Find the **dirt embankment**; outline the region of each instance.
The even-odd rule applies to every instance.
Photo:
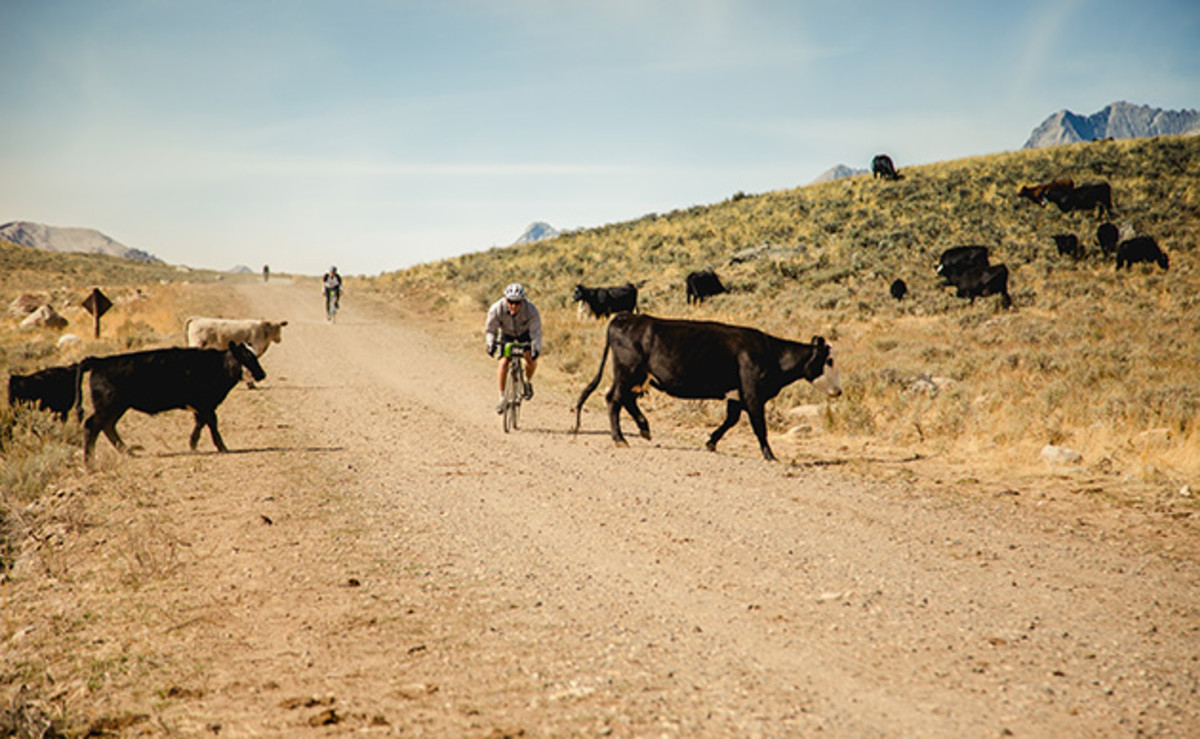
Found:
[[[578,437],[567,433],[573,391],[546,372],[516,434],[504,435],[493,411],[493,369],[478,343],[439,324],[414,326],[386,307],[348,301],[335,326],[323,321],[314,291],[276,281],[240,289],[253,314],[290,320],[283,341],[262,358],[269,379],[256,390],[237,388],[218,412],[231,454],[186,453],[189,415],[127,416],[122,434],[146,448],[137,458],[118,458],[101,445],[100,469],[47,504],[53,515],[4,587],[3,675],[8,703],[28,723],[56,715],[76,729],[241,736],[371,732],[411,735],[764,735],[899,736],[1196,735],[1200,730],[1200,604],[1196,561],[1163,544],[1163,519],[1094,503],[1070,513],[1050,495],[1002,487],[971,495],[897,476],[885,484],[819,464],[764,463],[745,424],[736,427],[716,455],[702,451],[702,435],[675,433],[649,414],[657,440],[614,449],[595,401]]]

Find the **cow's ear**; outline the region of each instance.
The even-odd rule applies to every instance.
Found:
[[[228,350],[233,351],[235,347],[235,342],[233,341],[229,341],[228,344]]]
[[[811,343],[816,347],[820,347],[824,346],[826,342],[825,342],[824,338],[818,335],[814,335]]]

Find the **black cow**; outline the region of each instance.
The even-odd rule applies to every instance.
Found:
[[[971,272],[982,271],[988,264],[988,247],[972,245],[954,247],[946,250],[940,255],[936,274],[942,278],[945,284],[954,284],[958,276]]]
[[[582,318],[585,306],[589,309],[593,316],[598,318],[621,312],[635,312],[637,305],[638,287],[630,282],[622,286],[589,288],[580,284],[575,287],[572,300],[579,303],[579,314]]]
[[[1026,198],[1044,208],[1049,192],[1067,192],[1074,189],[1074,181],[1068,177],[1032,186],[1022,186],[1018,192],[1018,197],[1022,197]]]
[[[643,314],[619,314],[609,322],[601,364],[595,377],[583,390],[574,409],[576,415],[575,432],[579,431],[581,406],[599,384],[610,349],[613,355],[613,383],[606,396],[612,437],[618,445],[627,445],[618,423],[622,407],[632,415],[643,438],[650,439],[649,423],[638,407],[636,398],[650,385],[674,397],[694,399],[726,399],[726,419],[710,436],[705,446],[712,452],[722,435],[738,421],[743,410],[747,412],[765,460],[775,460],[766,438],[765,404],[791,383],[803,377],[831,396],[841,395],[841,386],[828,343],[816,336],[810,344],[780,339],[751,328],[704,321],[659,319]]]
[[[1096,235],[1097,241],[1105,257],[1111,256],[1116,250],[1119,238],[1119,231],[1117,227],[1111,223],[1103,223],[1097,229]]]
[[[75,403],[79,378],[78,363],[65,367],[53,367],[41,370],[28,375],[10,375],[8,387],[8,401],[11,407],[23,402],[35,404],[38,409],[51,411],[62,421],[66,421]],[[82,418],[82,409],[77,409],[77,417]]]
[[[893,298],[897,300],[902,300],[907,293],[908,288],[905,282],[901,279],[897,279],[890,284],[890,293]]]
[[[690,272],[686,278],[686,301],[689,305],[693,303],[700,304],[708,297],[727,292],[726,287],[722,284],[714,271],[710,269]]]
[[[1081,259],[1084,255],[1084,251],[1076,235],[1072,234],[1059,234],[1053,236],[1059,256],[1069,256],[1076,260]]]
[[[1106,181],[1098,183],[1083,185],[1070,189],[1048,191],[1044,198],[1056,204],[1061,212],[1066,213],[1074,211],[1095,211],[1098,207],[1100,216],[1104,217],[1110,215],[1112,210],[1111,187]]]
[[[208,427],[214,444],[220,452],[228,451],[217,429],[216,409],[242,377],[243,366],[258,381],[265,379],[265,373],[249,345],[230,342],[227,349],[165,348],[101,357],[88,357],[80,362],[81,371],[90,371],[89,384],[94,411],[85,421],[85,464],[90,460],[98,434],[102,431],[117,449],[123,452],[126,448],[114,426],[130,408],[152,415],[171,409],[191,409],[195,417],[195,425],[190,438],[190,448],[195,450],[203,427]]]
[[[885,179],[894,181],[901,178],[900,174],[898,173],[890,156],[883,154],[879,154],[874,157],[872,161],[872,168],[873,178],[881,177]]]
[[[981,269],[970,271],[956,276],[952,283],[957,288],[956,295],[961,298],[969,298],[972,305],[976,297],[984,297],[997,294],[1002,296],[1001,307],[1006,308],[1011,307],[1012,302],[1007,290],[1008,270],[1005,264],[988,265]]]
[[[1116,269],[1127,268],[1138,262],[1156,262],[1164,271],[1169,269],[1169,259],[1152,237],[1141,235],[1121,242],[1117,248]]]

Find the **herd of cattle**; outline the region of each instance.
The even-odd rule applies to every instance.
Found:
[[[611,316],[598,372],[581,393],[574,407],[578,431],[582,406],[600,382],[609,353],[613,355],[613,384],[606,395],[612,440],[625,444],[618,420],[623,409],[633,417],[642,436],[650,438],[649,425],[636,400],[650,386],[678,398],[726,400],[726,419],[711,434],[706,445],[710,451],[744,411],[748,416],[765,460],[775,459],[767,441],[764,404],[801,377],[833,397],[842,393],[829,343],[817,335],[809,343],[788,341],[751,328],[714,322],[657,318],[638,313],[638,291],[644,282],[609,287],[576,285],[572,296],[581,318],[587,313],[599,318]],[[102,432],[119,451],[126,448],[115,425],[129,408],[152,414],[171,409],[190,409],[196,418],[189,445],[194,449],[205,426],[218,450],[227,450],[217,428],[216,408],[247,371],[257,381],[266,376],[258,360],[273,342],[279,342],[286,322],[193,318],[186,323],[187,348],[168,348],[89,358],[66,367],[53,367],[28,375],[11,375],[9,382],[9,404],[28,401],[66,420],[73,409],[82,418],[82,380],[88,374],[93,413],[85,420],[85,462],[90,461],[97,436]],[[990,262],[988,246],[970,245],[946,249],[934,268],[943,285],[955,286],[957,296],[968,300],[999,294],[1003,308],[1011,307],[1006,264]],[[1113,212],[1111,187],[1105,182],[1076,186],[1071,179],[1060,179],[1019,189],[1017,195],[1043,207],[1051,201],[1064,213],[1075,211],[1095,212],[1104,219]],[[1105,259],[1115,255],[1117,270],[1139,262],[1152,262],[1168,270],[1169,260],[1151,236],[1137,235],[1121,241],[1117,227],[1105,221],[1096,229],[1096,241]],[[688,273],[685,282],[686,303],[691,305],[728,291],[712,268]],[[1057,234],[1053,237],[1059,254],[1078,260],[1086,254],[1075,234]],[[873,176],[889,181],[902,179],[890,157],[880,154],[872,162]],[[909,289],[902,279],[890,283],[891,296],[902,301]]]
[[[26,402],[52,412],[65,422],[72,410],[82,419],[82,383],[87,375],[93,411],[84,421],[84,463],[90,463],[97,437],[102,432],[119,451],[127,449],[115,426],[130,408],[152,415],[170,409],[189,409],[194,413],[195,425],[190,438],[190,448],[195,449],[203,429],[207,426],[216,449],[227,451],[217,427],[216,409],[246,372],[260,382],[266,375],[258,360],[272,343],[279,343],[285,322],[207,318],[192,318],[186,324],[187,347],[174,347],[87,358],[65,367],[52,367],[27,375],[12,374],[8,382],[8,404]]]

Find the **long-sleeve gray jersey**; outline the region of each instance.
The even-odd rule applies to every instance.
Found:
[[[515,315],[509,312],[505,299],[500,299],[489,308],[485,324],[486,347],[490,350],[499,340],[501,336],[516,338],[528,332],[534,355],[540,354],[542,347],[542,324],[539,310],[527,299],[523,300],[521,306]]]

